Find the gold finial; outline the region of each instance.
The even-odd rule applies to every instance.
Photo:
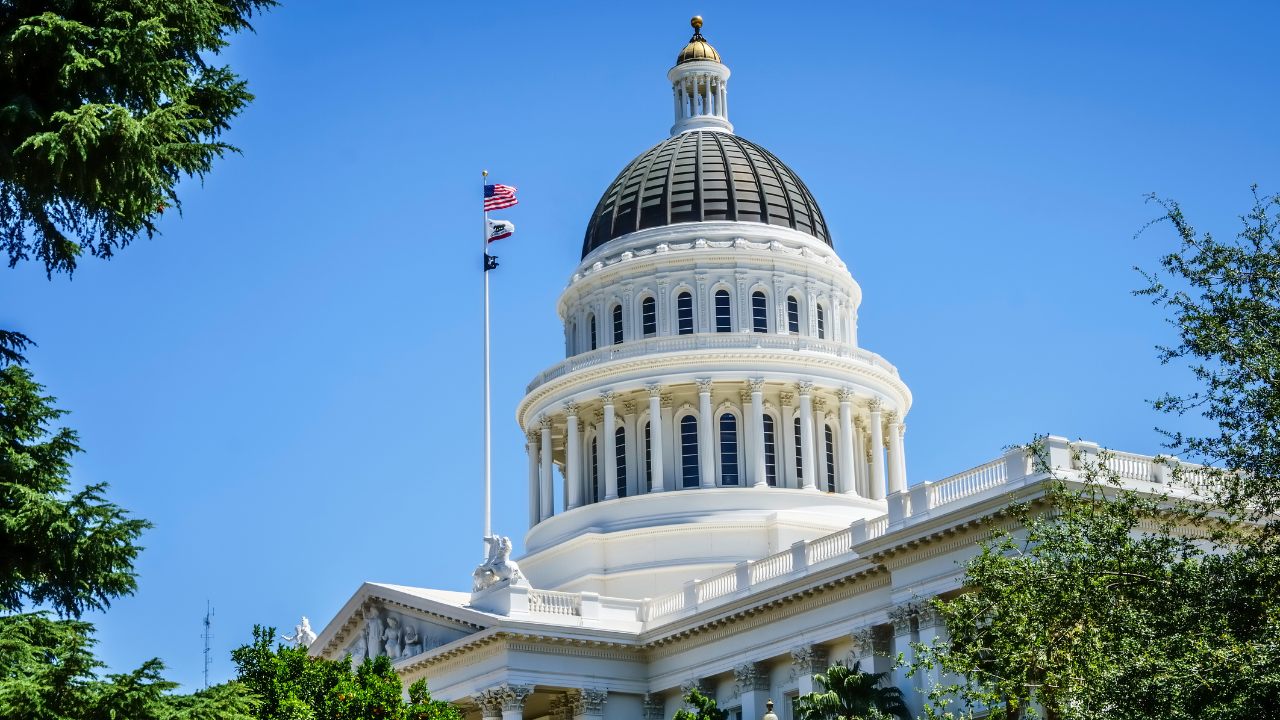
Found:
[[[488,173],[486,169],[485,171],[482,171],[482,175],[485,177],[487,177]]]
[[[691,20],[691,25],[697,32],[703,25],[703,18],[699,15],[695,15]]]

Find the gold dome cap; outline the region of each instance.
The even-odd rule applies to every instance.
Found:
[[[691,20],[691,25],[696,30],[686,47],[678,54],[677,65],[692,61],[705,60],[720,63],[721,59],[717,51],[707,43],[700,30],[703,24],[702,16],[694,16]]]

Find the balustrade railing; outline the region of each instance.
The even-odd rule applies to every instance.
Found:
[[[750,581],[753,585],[758,584],[791,572],[793,555],[790,549],[767,557],[755,562],[751,563],[749,570]]]
[[[737,573],[734,569],[700,582],[697,589],[697,597],[699,604],[737,591]]]
[[[1001,458],[937,482],[931,489],[931,508],[970,496],[1002,484],[1006,481],[1006,462]]]
[[[1108,469],[1123,478],[1142,481],[1154,480],[1152,469],[1153,465],[1153,458],[1134,454],[1113,452],[1106,462]]]
[[[650,600],[645,614],[646,620],[651,620],[676,613],[684,609],[685,605],[685,592],[681,589],[657,597]]]
[[[581,601],[580,594],[545,590],[530,590],[528,595],[529,611],[533,612],[566,615],[581,615]]]
[[[842,530],[820,538],[808,544],[806,549],[807,555],[807,564],[811,566],[850,552],[852,545],[852,537],[850,529]]]

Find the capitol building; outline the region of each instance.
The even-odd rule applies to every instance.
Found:
[[[586,224],[581,257],[556,305],[564,328],[564,359],[533,377],[515,415],[528,440],[526,555],[480,570],[472,593],[372,583],[362,585],[310,646],[311,654],[333,659],[389,655],[406,685],[425,677],[435,698],[455,702],[474,720],[668,720],[693,687],[714,698],[733,720],[757,720],[772,699],[782,720],[792,720],[790,700],[813,689],[813,676],[837,661],[861,661],[864,670],[890,671],[897,655],[947,634],[926,600],[960,592],[963,562],[992,531],[984,519],[1015,497],[1034,498],[1045,481],[1020,449],[947,478],[909,482],[905,463],[912,392],[893,364],[858,342],[860,287],[843,260],[813,193],[780,158],[737,134],[730,120],[729,69],[694,20],[695,33],[668,73],[673,117],[670,135],[629,162],[603,194]],[[1109,463],[1135,488],[1165,483],[1169,472],[1149,457],[1117,452]],[[1068,478],[1098,445],[1047,437],[1050,464]],[[938,675],[893,669],[892,679],[917,714]]]

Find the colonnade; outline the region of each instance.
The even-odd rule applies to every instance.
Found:
[[[717,73],[693,73],[683,76],[673,84],[673,93],[675,104],[675,115],[676,121],[689,118],[708,115],[727,119],[727,84],[725,79]]]
[[[907,488],[904,449],[905,426],[897,412],[848,388],[823,388],[808,382],[766,384],[766,380],[724,381],[708,379],[664,386],[660,384],[604,391],[591,401],[565,403],[558,412],[544,414],[529,426],[526,449],[529,457],[530,526],[554,515],[554,471],[559,468],[562,480],[562,510],[631,495],[717,487],[761,488],[779,487],[839,493],[879,500]],[[696,444],[687,431],[696,422]]]

